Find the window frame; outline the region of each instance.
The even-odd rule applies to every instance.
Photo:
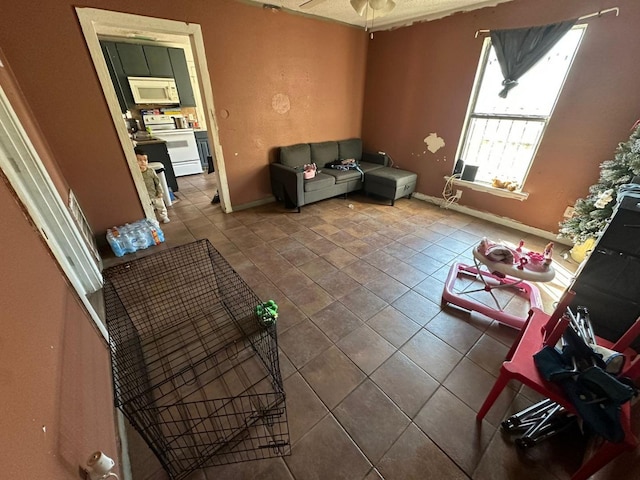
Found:
[[[542,143],[547,129],[572,68],[587,29],[588,24],[575,24],[571,30],[581,29],[582,33],[570,60],[568,69],[561,83],[552,106],[548,115],[494,114],[474,113],[488,64],[492,45],[490,36],[485,37],[483,43],[465,116],[456,152],[456,158],[461,158],[467,164],[475,164],[462,157],[472,121],[474,119],[525,121],[543,123],[539,138],[535,146],[529,163],[524,174],[519,188],[515,191],[511,192],[492,186],[490,182],[476,180],[472,181],[467,181],[455,178],[453,183],[505,197],[516,198],[523,201],[529,196],[523,189],[536,159],[539,148]]]

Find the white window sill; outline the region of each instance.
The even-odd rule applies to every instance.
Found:
[[[512,192],[508,190],[497,188],[487,184],[468,181],[450,177],[450,176],[443,177],[454,185],[465,187],[478,191],[488,193],[492,195],[523,201],[527,199],[529,195],[527,192],[515,191]]]

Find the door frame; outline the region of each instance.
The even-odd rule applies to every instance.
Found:
[[[146,216],[151,219],[156,219],[152,206],[143,200],[148,195],[133,151],[131,140],[126,130],[116,93],[100,46],[98,34],[109,34],[104,28],[127,28],[150,33],[180,35],[188,37],[194,59],[203,107],[206,117],[208,141],[214,152],[214,162],[222,211],[226,213],[232,212],[223,152],[220,142],[210,78],[205,52],[201,26],[195,23],[190,23],[85,7],[76,7],[75,9],[114,124],[118,136]]]
[[[0,51],[0,169],[8,180],[11,186],[69,281],[101,334],[108,341],[108,332],[96,309],[87,296],[99,290],[103,284],[101,265],[92,253],[62,196],[53,181],[30,137],[31,134],[36,142],[41,133],[28,124],[25,126],[16,110],[24,111],[20,97],[16,97],[15,81],[3,61],[3,56]],[[12,97],[17,104],[12,104]]]

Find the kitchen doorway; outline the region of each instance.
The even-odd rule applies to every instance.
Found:
[[[218,190],[222,211],[226,213],[232,212],[223,153],[219,138],[209,71],[207,65],[201,28],[199,24],[170,20],[76,6],[76,12],[108,105],[109,110],[143,208],[147,218],[155,219],[153,208],[145,200],[147,194],[132,147],[132,143],[125,126],[117,97],[100,44],[99,36],[112,36],[115,28],[121,32],[129,32],[133,35],[143,33],[147,35],[168,38],[180,37],[190,46],[194,61],[199,89],[198,95],[202,103],[202,111],[205,119],[209,144],[212,151],[218,185]]]

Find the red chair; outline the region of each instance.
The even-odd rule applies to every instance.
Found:
[[[551,316],[536,308],[532,309],[519,337],[512,346],[502,366],[497,380],[477,415],[478,420],[483,419],[486,414],[510,380],[515,379],[562,406],[572,413],[577,414],[576,410],[558,385],[547,381],[541,376],[534,362],[533,355],[539,351],[546,345],[555,345],[570,321],[563,315],[575,294],[567,291]],[[624,433],[624,440],[618,444],[606,441],[585,461],[578,471],[573,474],[571,480],[585,480],[595,473],[624,451],[635,449],[639,442],[631,430],[631,410],[630,402],[626,402],[622,407],[620,418]],[[599,338],[597,344],[625,354],[629,360],[622,374],[633,379],[640,377],[640,357],[628,347],[640,333],[640,317],[615,344]]]

